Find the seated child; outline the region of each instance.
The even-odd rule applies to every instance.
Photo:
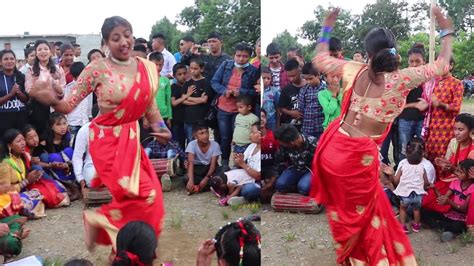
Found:
[[[117,235],[116,250],[116,255],[112,262],[112,266],[122,266],[145,265],[153,265],[153,262],[156,258],[157,241],[156,234],[152,227],[146,223],[139,221],[134,221],[128,223],[120,229]]]
[[[469,202],[474,194],[474,186],[473,182],[474,178],[473,173],[474,163],[474,159],[465,159],[464,161],[460,162],[454,173],[458,179],[451,182],[448,192],[444,195],[437,195],[437,202],[442,205],[447,205],[452,208],[445,214],[426,209],[421,210],[421,217],[424,224],[434,229],[441,229],[443,232],[440,239],[444,242],[453,239],[455,235],[463,233],[467,231],[466,220],[466,213],[474,206],[469,206]]]
[[[260,242],[261,237],[259,232],[253,223],[247,220],[238,220],[237,222],[229,223],[220,229],[214,238],[206,240],[202,243],[198,251],[196,266],[210,266],[212,261],[212,256],[216,253],[218,261],[218,265],[231,265],[254,266],[261,266],[261,246]]]
[[[215,141],[209,139],[209,127],[203,122],[198,122],[193,127],[193,134],[194,140],[189,143],[186,149],[187,159],[187,174],[185,177],[186,188],[189,193],[190,194],[207,190],[210,177],[214,175],[218,167],[218,159],[221,154],[220,145]]]
[[[248,201],[257,201],[260,197],[260,185],[256,183],[260,180],[261,164],[261,156],[260,143],[261,139],[260,124],[257,123],[252,126],[251,137],[252,144],[248,146],[243,155],[239,154],[235,154],[235,164],[239,166],[239,169],[230,170],[218,176],[212,177],[210,183],[211,189],[222,199],[218,202],[222,205],[237,205],[245,203]]]
[[[240,95],[237,100],[237,105],[238,113],[235,119],[235,124],[233,136],[234,149],[234,153],[243,153],[247,147],[251,142],[249,137],[252,125],[259,121],[257,116],[251,112],[253,100],[251,96],[247,95]]]

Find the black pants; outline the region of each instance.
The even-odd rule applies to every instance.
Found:
[[[46,106],[38,102],[33,100],[29,105],[28,109],[29,115],[28,120],[31,125],[35,128],[39,136],[42,137],[46,130],[49,126],[50,108],[49,106]]]
[[[27,124],[27,120],[26,111],[21,111],[17,112],[0,112],[0,138],[3,138],[4,133],[9,129],[13,128],[21,131],[25,126]]]
[[[431,210],[421,209],[421,218],[422,222],[432,228],[437,229],[441,229],[444,233],[444,231],[448,231],[456,234],[460,234],[466,231],[467,229],[465,222],[461,221],[453,220],[447,217],[440,213]]]

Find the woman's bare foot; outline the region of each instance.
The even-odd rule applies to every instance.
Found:
[[[85,241],[86,247],[89,252],[92,252],[95,248],[96,244],[95,243],[96,238],[98,234],[98,229],[95,227],[91,225],[86,221],[85,224]]]
[[[26,239],[29,235],[31,231],[31,229],[23,229],[23,230],[20,236],[21,239]]]

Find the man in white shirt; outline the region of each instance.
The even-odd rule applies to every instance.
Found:
[[[81,186],[82,191],[91,184],[91,180],[95,177],[96,173],[95,167],[94,167],[89,150],[89,129],[90,121],[81,127],[76,136],[74,150],[72,159],[72,163],[74,171],[75,176],[77,181]]]
[[[152,48],[153,52],[159,52],[163,54],[164,60],[164,64],[162,69],[160,73],[161,76],[165,76],[171,79],[173,78],[172,73],[172,69],[175,64],[176,64],[176,60],[174,56],[165,48],[165,37],[163,34],[159,33],[152,36]]]
[[[70,130],[70,133],[74,136],[83,125],[89,122],[92,115],[93,96],[91,94],[86,97],[86,99],[79,103],[77,107],[73,111],[67,115],[67,119]],[[65,97],[68,97],[71,93],[72,89],[76,86],[76,81],[82,71],[85,67],[82,62],[74,62],[70,68],[70,72],[74,79],[73,81],[66,85],[65,90]]]

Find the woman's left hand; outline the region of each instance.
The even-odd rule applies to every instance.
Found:
[[[442,205],[446,205],[448,200],[448,198],[444,195],[440,196],[437,198],[437,200],[438,204]]]
[[[236,153],[234,156],[234,161],[235,165],[239,166],[240,168],[241,166],[244,162],[244,158],[243,154],[239,153]]]

